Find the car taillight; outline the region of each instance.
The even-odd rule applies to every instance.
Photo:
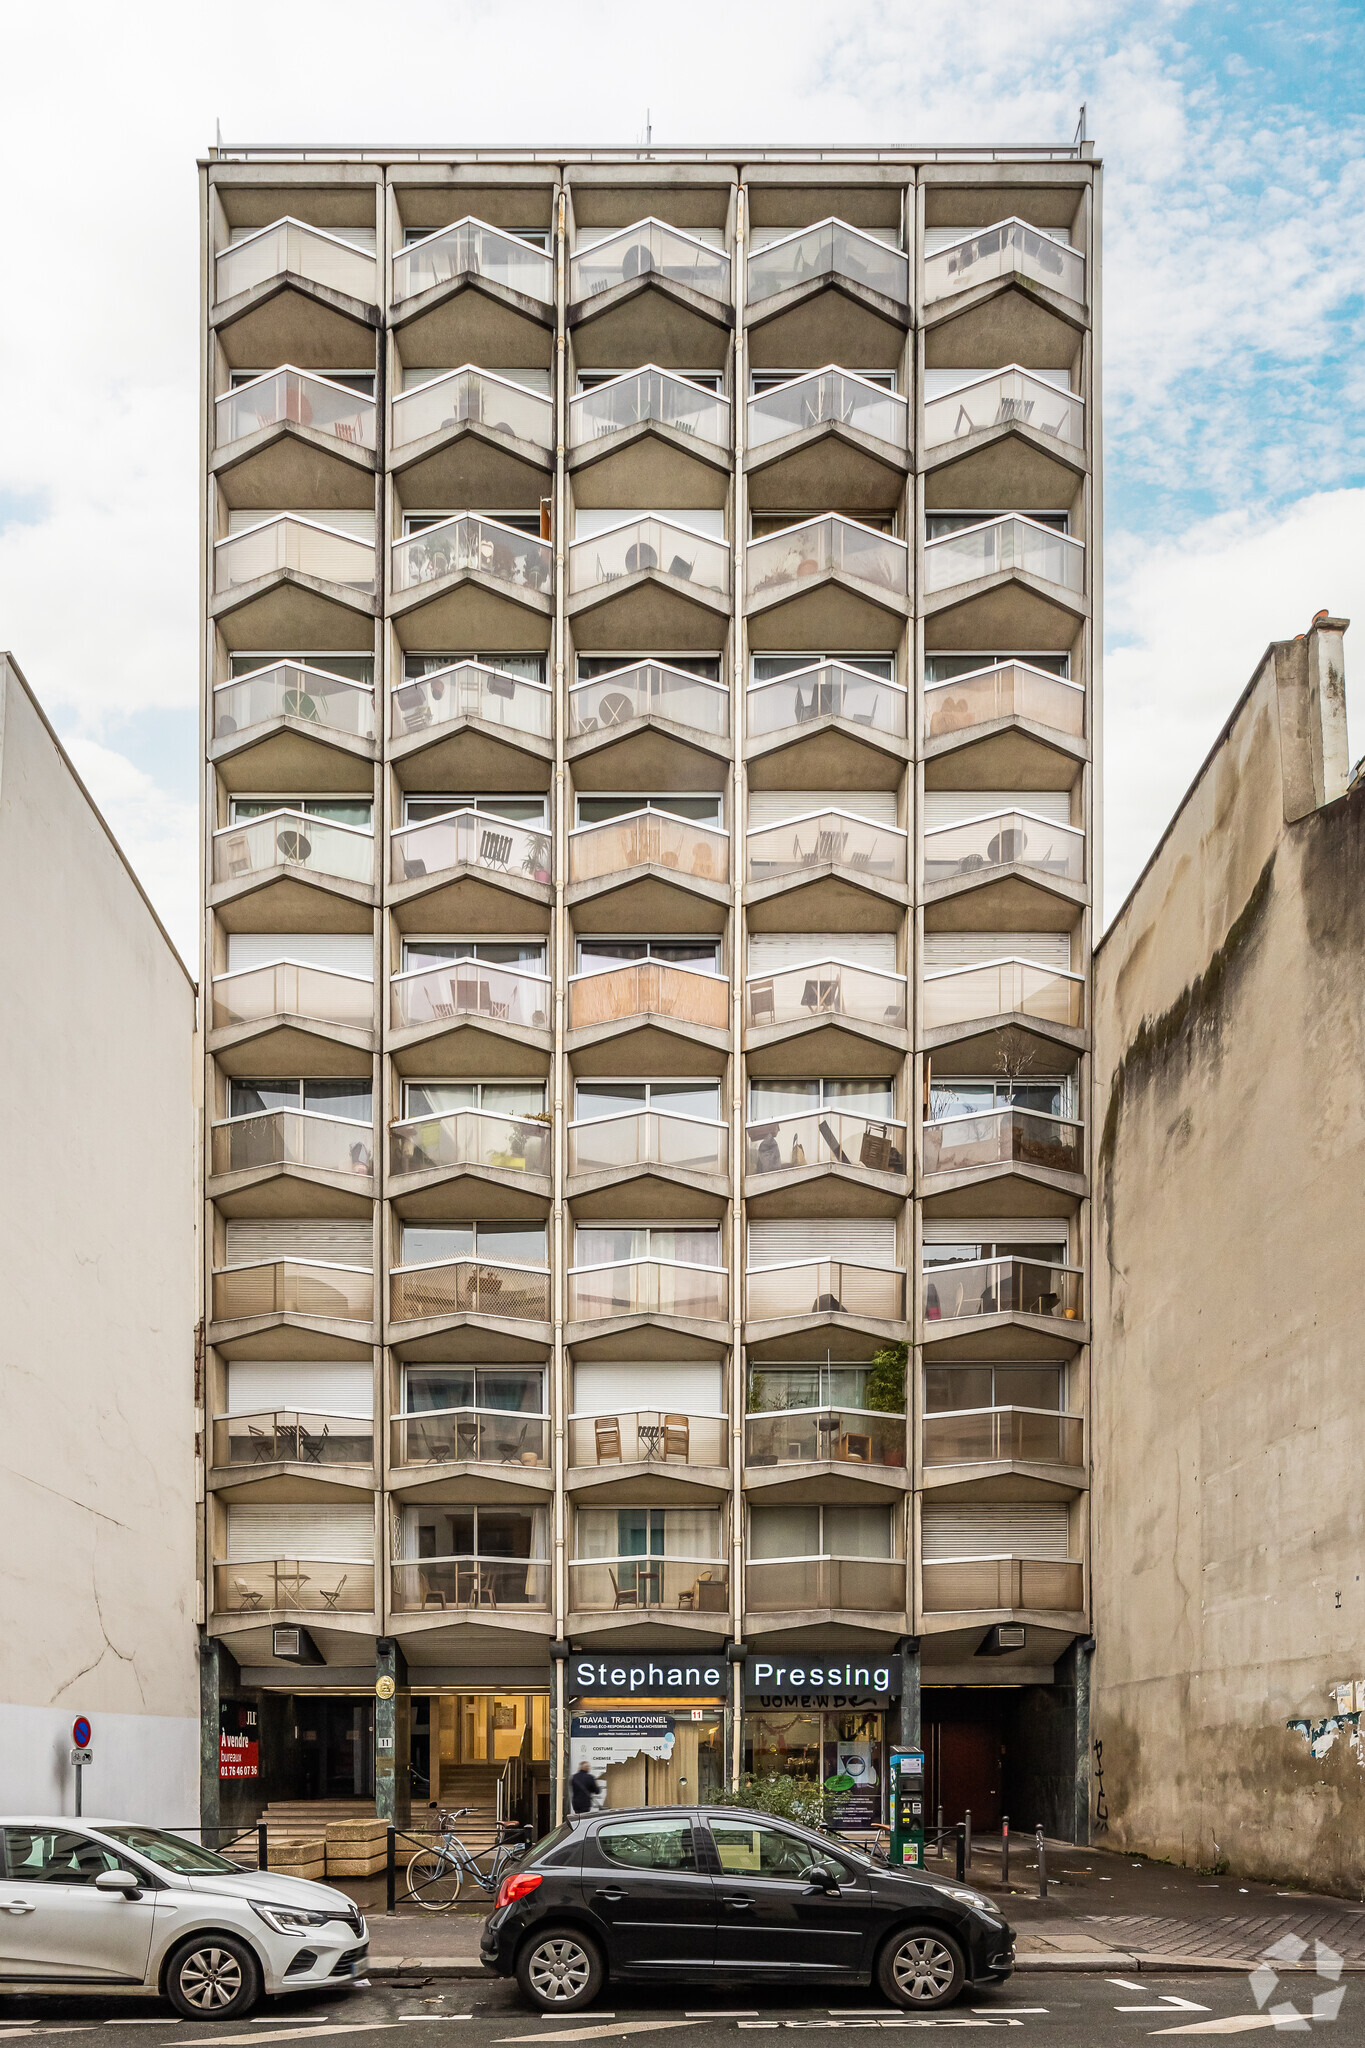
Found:
[[[504,1879],[497,1894],[496,1908],[501,1908],[528,1894],[541,1885],[543,1880],[541,1874],[532,1872],[521,1874],[513,1874]]]

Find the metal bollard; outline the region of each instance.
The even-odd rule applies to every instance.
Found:
[[[1045,1900],[1047,1895],[1046,1856],[1043,1827],[1040,1823],[1036,1829],[1036,1844],[1038,1868],[1038,1883],[1039,1897]]]
[[[972,1862],[972,1822],[971,1809],[967,1808],[965,1812],[964,1829],[964,1870],[970,1870]]]
[[[942,1854],[943,1832],[943,1810],[940,1802],[936,1808],[936,1844],[938,1853]]]
[[[958,1823],[955,1832],[955,1870],[958,1881],[963,1881],[966,1872],[965,1855],[966,1833],[964,1823]]]
[[[394,1824],[388,1824],[386,1835],[386,1914],[391,1915],[395,1913],[396,1839],[396,1830]]]
[[[269,1867],[268,1832],[266,1822],[260,1821],[257,1828],[258,1869],[265,1872]]]
[[[1001,1865],[1001,1884],[1009,1882],[1009,1822],[1007,1814],[1002,1820]]]

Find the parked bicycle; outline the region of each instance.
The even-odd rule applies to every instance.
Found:
[[[408,1895],[424,1911],[448,1911],[458,1898],[464,1878],[468,1878],[487,1894],[495,1894],[508,1868],[518,1860],[531,1840],[530,1828],[497,1824],[491,1866],[485,1869],[456,1833],[456,1823],[474,1810],[467,1808],[453,1811],[438,1810],[436,1826],[441,1838],[438,1844],[418,1850],[407,1865]]]

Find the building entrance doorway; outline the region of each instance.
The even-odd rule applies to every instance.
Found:
[[[410,1753],[413,1801],[434,1801],[447,1806],[472,1806],[480,1818],[496,1815],[498,1780],[505,1780],[504,1801],[523,1802],[531,1780],[540,1775],[548,1776],[549,1742],[549,1692],[488,1692],[412,1694]]]
[[[298,1797],[308,1800],[374,1799],[374,1699],[296,1696],[293,1702],[296,1739]]]
[[[1006,1736],[1008,1691],[992,1689],[925,1689],[922,1700],[922,1725],[926,1762],[926,1803],[931,1818],[941,1806],[944,1825],[956,1826],[970,1810],[974,1831],[993,1832],[999,1829],[1003,1813],[1008,1758]]]

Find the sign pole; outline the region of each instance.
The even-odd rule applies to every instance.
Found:
[[[73,1722],[71,1734],[72,1745],[70,1759],[75,1771],[75,1813],[78,1818],[82,1816],[82,1768],[93,1761],[91,1722],[87,1717],[79,1716]]]
[[[82,1816],[82,1763],[78,1760],[75,1765],[75,1814],[78,1819]]]

